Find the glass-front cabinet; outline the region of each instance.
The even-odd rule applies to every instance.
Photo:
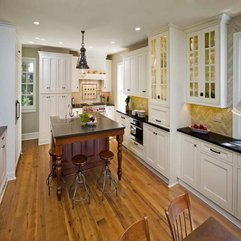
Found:
[[[149,51],[150,69],[151,82],[150,95],[150,101],[156,103],[161,103],[161,104],[166,106],[168,103],[168,32],[167,32],[160,34],[149,39],[150,53]]]
[[[223,108],[227,106],[227,24],[228,19],[226,15],[222,15],[213,26],[202,27],[200,30],[193,29],[187,32],[187,85],[186,102],[191,103],[219,107]]]
[[[23,58],[22,61],[22,81],[21,88],[22,92],[21,96],[22,108],[23,112],[29,112],[36,111],[35,94],[36,74],[36,59],[34,58]]]

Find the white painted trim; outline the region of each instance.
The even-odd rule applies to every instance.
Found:
[[[8,181],[7,183],[7,180],[5,180],[3,185],[2,186],[0,190],[0,205],[1,203],[3,198],[7,185]]]
[[[51,143],[50,139],[39,139],[38,144],[39,145],[50,144]]]
[[[37,132],[34,132],[30,133],[23,133],[22,136],[22,141],[30,140],[34,139],[38,139],[39,135],[39,133]]]
[[[207,198],[199,192],[191,187],[187,184],[181,180],[179,178],[179,184],[184,187],[189,191],[191,192],[200,199],[212,208],[223,216],[234,224],[238,227],[241,228],[241,221],[239,220],[235,217],[223,209]]]
[[[14,180],[16,180],[15,172],[9,172],[11,173],[7,173],[7,181]]]

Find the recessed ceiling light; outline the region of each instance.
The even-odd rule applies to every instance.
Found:
[[[136,27],[135,29],[136,31],[140,31],[142,29],[140,27]]]
[[[37,40],[41,39],[39,37],[35,37],[36,41]]]
[[[31,41],[28,41],[29,44],[33,44],[35,42]]]
[[[36,25],[37,25],[41,24],[37,21],[32,22]]]
[[[59,41],[59,44],[63,44],[63,42],[61,41]]]
[[[111,41],[111,44],[115,44],[115,41]]]
[[[94,48],[92,47],[94,46],[89,46],[90,49]]]

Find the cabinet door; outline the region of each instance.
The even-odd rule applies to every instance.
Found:
[[[71,88],[72,92],[79,92],[79,80],[81,75],[80,71],[81,70],[76,68],[76,64],[78,59],[78,57],[74,56],[72,58],[72,63],[71,67],[72,65],[71,78]]]
[[[241,161],[240,163],[240,167],[238,167],[237,172],[237,216],[241,221]]]
[[[70,101],[71,103],[70,98],[71,100],[70,94],[59,94],[61,95],[57,95],[57,115],[61,118],[65,118],[66,115],[68,118],[70,111]]]
[[[54,116],[57,115],[56,110],[57,110],[56,103],[56,95],[46,95],[42,94],[41,96],[40,94],[40,110],[39,117],[40,115],[40,120],[39,127],[40,125],[39,132],[39,143],[42,144],[49,143],[50,141],[50,116]]]
[[[110,60],[106,60],[106,75],[103,82],[102,92],[111,92],[112,88],[112,77],[111,79],[112,73],[111,69],[112,67],[112,61]]]
[[[131,93],[134,95],[138,95],[139,93],[139,82],[138,84],[139,80],[139,68],[138,64],[139,64],[138,60],[138,56],[132,56],[130,59],[130,64],[131,80],[130,78],[131,84]]]
[[[159,147],[158,144],[157,137],[155,134],[155,132],[152,127],[148,125],[144,125],[144,140],[145,156],[145,160],[148,164],[154,168],[156,168],[156,164],[158,156],[158,151]]]
[[[4,133],[1,137],[0,142],[0,194],[1,196],[1,192],[3,188],[4,184],[6,180],[6,145],[5,147],[6,143],[6,136]]]
[[[198,142],[196,139],[188,137],[189,136],[182,136],[181,145],[181,179],[185,182],[191,186],[195,188],[197,187],[197,174],[198,150]]]
[[[231,213],[233,213],[233,168],[231,164],[228,164],[218,159],[219,158],[212,157],[207,154],[201,152],[200,157],[201,172],[200,181],[200,190],[205,196],[213,201]]]
[[[218,43],[218,28],[216,27],[211,27],[207,29],[202,31],[202,45],[203,53],[202,51],[203,56],[202,61],[202,70],[203,74],[202,79],[203,79],[202,84],[202,88],[203,90],[201,94],[203,94],[203,101],[207,103],[216,104],[218,103],[219,99],[218,92],[219,88],[218,79]]]
[[[71,84],[70,75],[70,58],[64,57],[60,58],[58,58],[54,61],[57,61],[57,66],[56,73],[53,74],[56,76],[56,81],[57,79],[58,83],[57,89],[60,91],[69,91],[70,89],[70,82]]]
[[[188,47],[187,52],[188,60],[187,58],[188,65],[187,72],[188,80],[187,95],[189,100],[194,101],[198,101],[199,97],[199,93],[201,92],[201,50],[200,52],[201,47],[200,38],[200,34],[199,32],[195,32],[187,35],[187,45]]]
[[[144,53],[139,55],[138,58],[138,67],[139,83],[139,87],[138,91],[140,96],[147,96],[147,54],[146,52]]]
[[[41,82],[40,89],[40,93],[44,93],[52,91],[56,88],[55,87],[53,80],[53,75],[51,71],[51,70],[56,68],[53,62],[50,57],[41,57],[40,60],[40,84]]]
[[[123,74],[124,78],[124,91],[126,95],[127,93],[127,95],[131,93],[131,62],[130,57],[126,57],[124,58],[123,59],[123,66],[124,76]]]

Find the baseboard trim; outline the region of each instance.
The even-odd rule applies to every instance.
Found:
[[[202,194],[187,184],[180,179],[179,180],[179,184],[184,187],[191,192],[200,199],[212,208],[223,216],[238,227],[241,228],[241,221],[239,220],[234,216],[216,204],[212,201],[210,200]]]
[[[0,203],[1,203],[6,189],[7,185],[7,178],[4,182],[4,183],[1,188],[0,193]]]
[[[10,172],[12,173],[7,173],[7,181],[14,180],[16,180],[16,177],[15,172]]]
[[[30,140],[37,139],[38,139],[39,135],[39,133],[37,132],[34,132],[30,133],[23,133],[22,136],[22,141]]]

